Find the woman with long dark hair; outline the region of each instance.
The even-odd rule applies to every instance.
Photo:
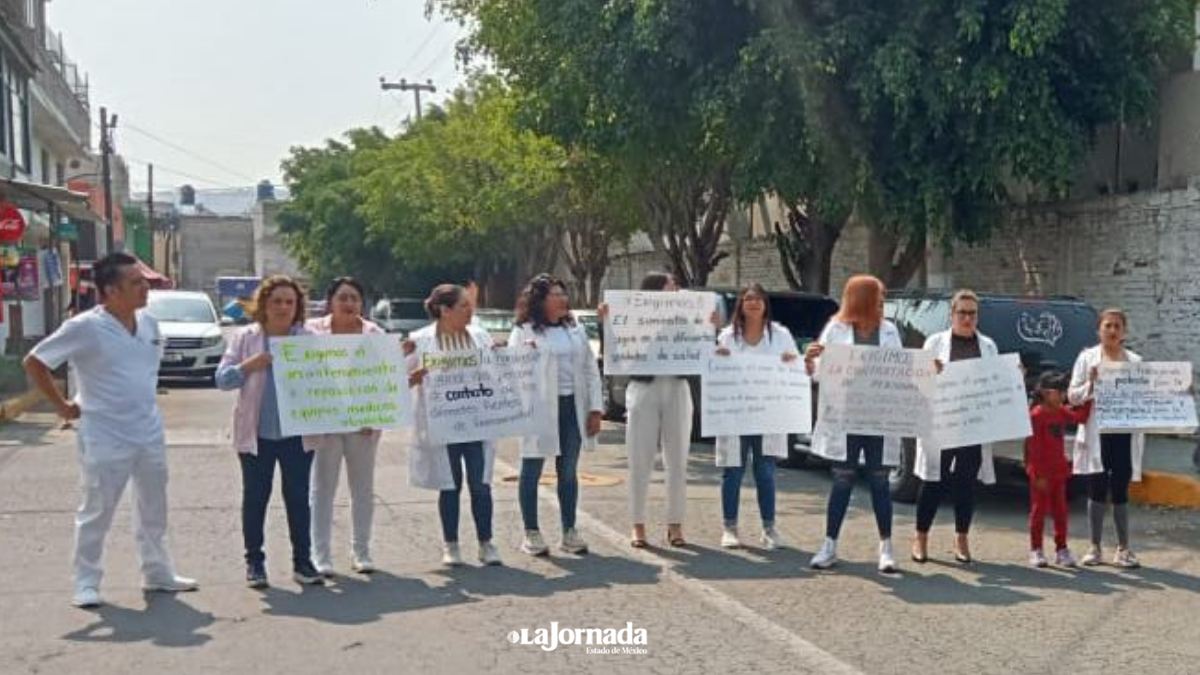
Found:
[[[787,458],[787,434],[762,435],[720,436],[716,441],[716,464],[723,468],[721,493],[723,520],[722,547],[735,548],[742,546],[737,527],[741,484],[747,465],[752,463],[762,527],[761,541],[764,548],[771,550],[784,547],[784,543],[775,526],[775,467],[777,458]],[[765,289],[759,283],[750,283],[741,290],[729,325],[718,336],[718,355],[753,354],[777,356],[785,364],[799,358],[793,337],[786,327],[771,320],[770,303]]]
[[[539,527],[537,488],[546,458],[554,456],[562,534],[560,549],[575,554],[587,553],[587,545],[576,530],[576,512],[579,495],[577,471],[581,448],[593,449],[601,426],[602,404],[599,370],[585,331],[571,316],[566,283],[549,274],[538,274],[524,288],[518,303],[515,326],[510,334],[509,345],[527,344],[548,351],[550,364],[546,371],[546,407],[556,424],[547,433],[522,439],[521,446],[522,461],[519,484],[519,500],[525,532],[521,550],[533,556],[547,555],[548,549]]]

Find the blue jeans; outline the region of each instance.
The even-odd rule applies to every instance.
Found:
[[[846,461],[835,463],[833,470],[834,478],[827,506],[826,536],[834,540],[838,538],[842,524],[847,513],[857,473],[859,457],[864,456],[872,499],[872,505],[881,539],[891,538],[892,525],[892,507],[887,468],[883,466],[884,437],[875,436],[848,435]]]
[[[765,528],[773,525],[775,518],[775,498],[776,494],[775,477],[776,458],[763,455],[763,437],[758,435],[740,437],[741,466],[725,467],[723,471],[721,490],[723,515],[726,526],[735,525],[738,519],[741,483],[748,463],[753,460],[753,472],[761,518]]]
[[[564,530],[575,527],[576,511],[579,491],[577,469],[582,443],[575,408],[574,396],[558,396],[558,416],[559,454],[555,459],[555,468],[557,476],[557,493],[559,502],[562,526]],[[519,502],[525,530],[539,530],[537,488],[544,467],[545,458],[526,458],[522,460],[519,483]]]
[[[242,525],[246,563],[264,563],[264,530],[267,510],[272,491],[275,465],[277,461],[281,469],[282,489],[292,550],[293,565],[308,564],[310,559],[310,473],[314,453],[304,451],[301,437],[295,436],[277,440],[257,439],[257,455],[238,453],[243,482],[242,511]]]
[[[492,537],[492,523],[493,503],[490,485],[484,482],[483,477],[485,462],[484,446],[480,441],[467,443],[451,444],[447,447],[455,488],[451,490],[440,490],[438,505],[443,532],[443,540],[447,543],[456,543],[458,539],[458,529],[460,517],[460,498],[463,482],[463,464],[466,468],[466,477],[470,495],[472,514],[479,542],[490,541]]]

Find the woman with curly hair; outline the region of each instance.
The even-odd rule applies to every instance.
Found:
[[[524,289],[518,302],[516,321],[509,340],[510,345],[526,344],[548,351],[550,361],[546,379],[546,406],[557,425],[546,433],[522,439],[521,446],[522,463],[519,484],[519,501],[526,533],[521,548],[528,554],[540,557],[549,553],[539,528],[537,490],[546,457],[554,457],[562,532],[560,548],[567,553],[582,554],[587,552],[587,545],[576,531],[576,511],[579,493],[577,467],[581,448],[593,449],[600,429],[602,410],[600,374],[584,328],[572,318],[565,283],[550,274],[538,274]]]

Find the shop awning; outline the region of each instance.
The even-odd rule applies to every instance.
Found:
[[[137,265],[143,276],[149,283],[150,287],[156,289],[170,289],[174,288],[174,282],[167,277],[161,274],[142,260],[138,259]]]
[[[90,197],[87,193],[77,192],[63,188],[0,177],[0,196],[19,208],[35,211],[49,211],[52,206],[74,220],[104,222],[105,218],[91,210],[89,201]]]

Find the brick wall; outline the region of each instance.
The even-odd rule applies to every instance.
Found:
[[[984,246],[958,246],[948,255],[931,253],[927,274],[930,287],[970,287],[980,291],[1022,294],[1066,294],[1080,296],[1098,308],[1113,306],[1124,308],[1130,317],[1130,347],[1154,360],[1185,360],[1200,364],[1200,184],[1188,188],[1021,209],[1012,214],[1010,223]],[[710,276],[711,286],[737,286],[739,281],[757,280],[770,289],[787,289],[773,241],[762,237],[742,246],[740,272],[731,242],[725,249],[731,253]],[[842,236],[835,250],[831,283],[835,298],[848,275],[866,269],[865,230],[851,226]],[[656,253],[642,249],[627,256],[616,250],[605,283],[606,289],[634,287],[646,271],[665,268]]]

